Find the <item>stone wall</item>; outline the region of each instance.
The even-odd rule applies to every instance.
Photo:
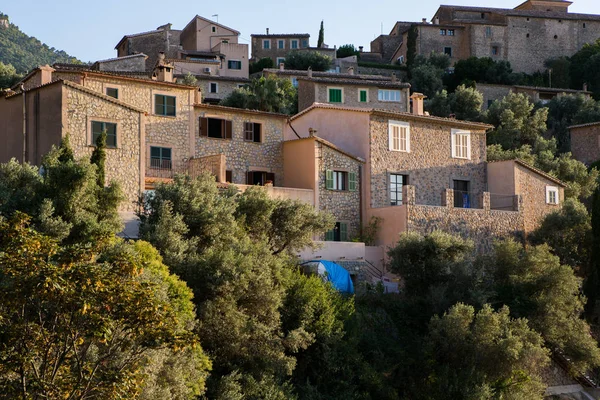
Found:
[[[197,84],[201,91],[203,102],[205,99],[209,99],[212,101],[216,99],[221,100],[225,98],[241,85],[248,83],[246,80],[235,81],[229,80],[225,80],[217,79],[209,77],[202,77],[198,79]],[[210,90],[211,83],[217,83],[217,93],[211,93]]]
[[[525,232],[529,233],[537,228],[546,215],[560,209],[560,205],[564,200],[564,188],[558,185],[554,182],[526,168],[519,164],[515,163],[515,180],[516,192],[522,196],[523,200],[523,210],[525,218]],[[559,188],[559,204],[546,204],[546,186],[553,186]]]
[[[272,58],[274,67],[277,67],[277,58],[285,58],[289,52],[295,50],[291,48],[291,40],[298,40],[298,49],[303,48],[303,42],[309,43],[310,35],[303,36],[299,35],[292,37],[287,37],[284,35],[279,36],[275,34],[267,36],[266,35],[252,36],[251,43],[252,60],[257,61],[263,58]],[[270,40],[270,49],[263,49],[263,40]],[[277,48],[279,40],[284,40],[284,48],[282,49]]]
[[[573,157],[587,165],[589,165],[594,162],[600,160],[600,124],[594,125],[584,126],[577,128],[573,128],[570,130],[571,144],[571,150]]]
[[[486,190],[486,140],[484,131],[471,131],[471,160],[451,158],[451,127],[440,124],[410,121],[410,152],[389,151],[388,117],[372,115],[370,125],[370,141],[371,145],[370,158],[370,189],[371,193],[370,206],[374,208],[381,207],[386,207],[390,205],[389,189],[389,174],[394,173],[408,175],[409,184],[416,186],[416,204],[438,206],[442,205],[442,194],[446,188],[453,188],[453,179],[470,181],[470,192],[478,194]]]
[[[453,65],[456,61],[470,57],[469,46],[470,35],[468,30],[454,26],[451,27],[438,25],[427,25],[419,24],[419,34],[417,38],[417,53],[424,56],[429,56],[432,52],[439,53],[444,53],[445,46],[452,48],[451,65]],[[440,35],[440,29],[454,29],[454,36],[446,35]],[[403,46],[405,50],[407,46]],[[407,39],[407,34],[404,35]]]
[[[512,91],[512,87],[504,85],[482,84],[478,83],[475,88],[483,95],[482,111],[486,111],[494,100],[501,100],[506,96]]]
[[[299,112],[305,109],[310,107],[313,103],[317,101],[317,99],[315,96],[315,83],[309,81],[303,80],[298,80],[298,110]]]
[[[156,64],[159,52],[164,52],[167,58],[177,58],[179,48],[181,31],[178,30],[162,29],[154,32],[143,35],[130,37],[126,38],[125,43],[118,50],[119,57],[141,53],[148,55],[145,66],[148,71],[152,70]]]
[[[225,156],[222,154],[215,155],[189,159],[188,165],[188,172],[190,176],[197,177],[204,172],[208,172],[215,176],[218,182],[226,182],[226,164]]]
[[[112,122],[117,124],[117,148],[106,148],[106,159],[105,170],[107,183],[114,181],[120,185],[127,199],[120,206],[119,211],[136,211],[136,203],[141,192],[141,181],[140,158],[143,154],[141,150],[141,142],[143,138],[143,114],[138,112],[76,89],[65,86],[63,97],[65,101],[63,109],[66,115],[66,124],[63,128],[64,134],[69,134],[71,143],[76,157],[90,157],[94,149],[91,130],[91,121]]]
[[[318,171],[319,191],[319,208],[334,215],[337,222],[348,222],[348,239],[357,238],[360,232],[360,162],[332,148],[315,140],[315,152],[316,156],[319,161]],[[357,184],[356,191],[351,191],[347,190],[343,191],[326,189],[326,170],[333,170],[351,172],[356,174]]]
[[[132,56],[130,57],[113,59],[108,61],[98,62],[97,65],[97,69],[101,71],[119,71],[138,72],[145,71],[146,67],[145,60],[146,58],[143,54],[138,56]]]
[[[400,90],[401,94],[400,102],[378,101],[378,92],[379,88],[375,86],[365,85],[364,86],[354,85],[316,83],[316,95],[315,102],[328,103],[328,89],[332,87],[335,88],[343,88],[343,93],[341,105],[349,107],[374,108],[388,110],[398,112],[408,112],[408,104],[409,89],[393,88],[382,87],[382,89]],[[359,89],[368,89],[368,102],[359,102]],[[303,85],[306,81],[300,80],[298,84]]]
[[[402,36],[394,35],[396,36],[385,35],[381,35],[369,43],[371,52],[381,54],[382,62],[386,63],[395,62],[392,57],[398,47],[402,42]]]
[[[232,183],[246,184],[246,172],[253,170],[275,173],[275,186],[281,186],[283,182],[283,162],[282,155],[283,131],[287,117],[257,112],[247,112],[237,109],[206,106],[196,107],[194,121],[195,157],[202,157],[211,155],[224,154],[226,159],[226,169],[232,171]],[[223,119],[232,121],[232,139],[222,139],[199,136],[200,124],[200,116]],[[244,122],[254,122],[262,124],[261,131],[261,143],[244,141]]]
[[[361,66],[359,61],[357,73],[363,75],[376,75],[387,76],[391,77],[393,73],[397,77],[399,81],[408,82],[407,72],[405,70],[397,69],[393,69]]]

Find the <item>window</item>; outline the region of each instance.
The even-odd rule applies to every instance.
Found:
[[[408,184],[408,176],[399,174],[390,174],[389,180],[390,186],[389,188],[390,192],[390,201],[392,206],[402,205],[402,194],[403,186]]]
[[[470,136],[470,131],[460,130],[453,129],[451,133],[452,158],[471,159]]]
[[[200,136],[212,138],[225,139],[232,139],[232,121],[215,118],[200,117],[200,123],[199,132]]]
[[[173,96],[161,95],[156,94],[155,97],[155,115],[172,116],[176,116],[176,97]]]
[[[217,30],[216,26],[213,26],[211,27],[212,33],[216,33],[217,31]]]
[[[450,29],[446,32],[448,32],[448,36],[455,36],[455,31],[454,29]]]
[[[481,13],[481,19],[485,19],[485,13]]]
[[[359,94],[358,99],[359,102],[364,103],[368,102],[368,90],[366,89],[359,89],[358,94]]]
[[[297,39],[292,39],[290,43],[291,43],[291,49],[298,49],[298,45],[299,43]]]
[[[247,141],[259,143],[261,142],[261,123],[245,122],[244,125],[244,140]]]
[[[212,83],[209,83],[209,92],[212,93],[218,93],[218,83],[214,82],[210,82]]]
[[[356,173],[343,171],[326,170],[326,189],[331,190],[338,190],[343,191],[347,190],[352,191],[357,191],[357,177]]]
[[[278,45],[277,46],[278,49],[284,49],[285,47],[285,41],[281,39],[277,41]]]
[[[328,102],[333,103],[343,103],[343,89],[339,88],[328,88]]]
[[[495,100],[488,100],[487,103],[487,108],[490,108],[492,105],[494,101]]]
[[[167,169],[171,171],[172,167],[171,148],[157,147],[152,146],[150,149],[150,156],[151,154],[150,163],[150,168],[157,169]]]
[[[348,241],[347,228],[347,223],[341,222],[336,222],[334,229],[326,232],[325,237],[325,241]]]
[[[242,62],[237,60],[228,60],[228,69],[241,70],[242,66]]]
[[[410,152],[410,124],[405,122],[397,121],[389,121],[389,150],[392,151]]]
[[[497,46],[492,46],[491,50],[491,54],[494,56],[498,56],[499,54],[499,47]]]
[[[526,37],[529,38],[530,36],[529,32],[528,34],[527,32]]]
[[[444,54],[449,55],[447,56],[452,57],[452,48],[450,47],[444,47]]]
[[[556,35],[554,35],[554,39],[557,39],[559,37]]]
[[[92,121],[91,123],[92,135],[92,143],[94,146],[99,136],[105,131],[107,135],[106,140],[106,146],[108,147],[117,148],[117,134],[116,123]]]
[[[228,44],[229,42],[229,40],[227,39],[223,39],[222,38],[221,43]]]
[[[486,27],[485,30],[485,36],[489,38],[490,37],[492,37],[492,28],[490,27]]]
[[[106,88],[106,95],[107,95],[116,99],[118,99],[118,89],[116,88]]]
[[[247,178],[246,179],[246,184],[251,185],[258,185],[263,186],[267,183],[273,184],[275,181],[275,173],[269,173],[265,171],[248,171],[246,174]]]
[[[378,92],[378,99],[379,101],[400,102],[401,100],[401,92],[398,90],[393,90],[379,89]]]
[[[583,28],[586,28],[586,23],[583,23]]]
[[[471,198],[469,189],[470,183],[469,181],[461,180],[453,180],[454,200],[454,207],[463,208],[471,208]]]
[[[440,29],[440,35],[445,36],[447,35],[447,30],[445,29]]]
[[[551,186],[546,186],[546,203],[549,204],[559,204],[559,192],[557,187]]]
[[[298,82],[297,77],[292,77],[291,80],[294,87],[298,87]]]
[[[277,57],[277,59],[276,66],[279,67],[281,63],[285,63],[285,58],[281,57]]]
[[[302,47],[304,48],[308,47],[308,39],[307,41],[306,39],[302,41]]]
[[[263,40],[263,49],[270,49],[270,40],[266,39],[268,40]]]
[[[226,170],[226,174],[225,181],[231,183],[232,183],[232,172],[234,171],[230,170]]]
[[[402,56],[399,56],[397,60],[399,64],[403,64],[405,59],[404,58],[403,54]]]

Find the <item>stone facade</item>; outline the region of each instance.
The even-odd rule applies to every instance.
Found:
[[[484,84],[476,83],[476,89],[483,95],[482,111],[486,111],[491,105],[495,100],[501,100],[510,93],[513,92],[513,87],[505,85]]]
[[[195,118],[194,132],[195,142],[194,157],[201,157],[220,154],[225,154],[226,170],[231,171],[232,183],[241,184],[246,184],[246,174],[250,171],[262,171],[275,174],[274,186],[283,186],[283,166],[282,153],[283,131],[286,122],[287,116],[278,114],[258,112],[219,106],[201,105],[195,105]],[[200,136],[200,117],[214,118],[232,121],[232,139],[223,139]],[[244,141],[244,126],[245,122],[261,123],[261,141],[257,143]]]
[[[571,149],[574,158],[582,162],[587,165],[600,160],[600,123],[594,123],[592,124],[588,124],[570,127]]]
[[[476,87],[478,91],[482,94],[483,98],[482,110],[487,110],[495,100],[500,100],[512,92],[526,94],[534,104],[540,102],[545,105],[555,97],[559,97],[568,94],[581,94],[587,98],[591,98],[591,93],[586,90],[578,90],[559,88],[547,88],[524,86],[517,85],[515,86],[490,84],[484,84],[478,83]]]
[[[380,81],[345,78],[341,79],[331,78],[320,78],[300,77],[298,80],[298,109],[301,111],[309,107],[314,103],[329,103],[329,88],[336,88],[342,89],[342,99],[341,103],[334,103],[345,107],[376,108],[399,112],[405,112],[409,111],[410,103],[408,98],[410,85],[403,83],[393,83],[390,81]],[[392,90],[401,92],[399,101],[382,101],[378,100],[378,93],[380,89],[383,90]],[[367,91],[367,102],[360,102],[359,93],[362,89]]]
[[[134,55],[104,60],[97,61],[92,65],[91,69],[102,71],[117,72],[142,72],[146,70],[146,60],[148,57],[144,54],[134,54]]]
[[[406,120],[410,125],[410,152],[391,151],[389,147],[389,122],[394,118],[378,115],[371,116],[370,128],[371,158],[370,166],[371,208],[390,206],[389,173],[408,175],[409,184],[416,187],[416,203],[422,205],[440,206],[442,202],[442,194],[446,188],[453,188],[453,180],[464,180],[470,182],[470,192],[478,195],[486,190],[486,144],[485,131],[470,130],[471,152],[470,159],[452,158],[451,126],[412,120]]]
[[[360,168],[362,163],[354,158],[339,152],[338,150],[326,145],[319,141],[315,141],[315,152],[318,163],[318,178],[319,208],[332,214],[335,218],[337,222],[346,222],[348,225],[348,239],[357,238],[360,233]],[[342,171],[356,174],[356,191],[344,190],[330,190],[326,188],[326,170],[338,171]]]
[[[115,48],[117,51],[117,57],[121,57],[133,55],[137,53],[142,53],[148,56],[145,63],[145,67],[147,71],[151,71],[157,63],[159,53],[164,52],[167,58],[176,58],[179,50],[181,31],[172,29],[170,23],[158,28],[154,31],[124,36]]]
[[[249,80],[245,79],[225,79],[218,77],[207,77],[204,76],[196,78],[198,79],[197,85],[200,89],[202,96],[202,102],[217,103],[221,101],[238,88],[249,83]],[[217,92],[211,92],[211,88],[215,88],[212,84],[216,84]]]
[[[263,34],[261,35],[253,34],[251,36],[251,59],[255,62],[263,58],[271,58],[274,66],[277,66],[277,58],[285,58],[290,51],[297,50],[309,47],[310,34]],[[292,41],[297,41],[297,48],[293,49],[292,46]],[[264,48],[264,43],[267,40],[269,44],[269,48]],[[279,48],[280,41],[283,41],[283,48]]]

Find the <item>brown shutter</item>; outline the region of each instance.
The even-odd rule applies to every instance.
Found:
[[[245,122],[244,125],[244,130],[245,140],[248,141],[252,141],[253,139],[253,123],[249,122]]]
[[[208,118],[206,118],[200,117],[200,128],[199,135],[207,137],[208,135]]]
[[[225,123],[225,139],[232,139],[232,121],[228,120],[226,120]]]
[[[249,185],[253,185],[253,173],[252,171],[248,171],[246,175],[246,184]]]
[[[271,181],[271,182],[274,186],[275,180],[275,174],[273,173],[266,173],[266,181]]]

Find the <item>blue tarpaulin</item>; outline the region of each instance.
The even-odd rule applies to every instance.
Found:
[[[313,260],[314,263],[320,264],[324,267],[326,274],[326,278],[338,291],[346,293],[354,293],[354,289],[352,280],[348,271],[341,266],[333,262],[324,260]]]

